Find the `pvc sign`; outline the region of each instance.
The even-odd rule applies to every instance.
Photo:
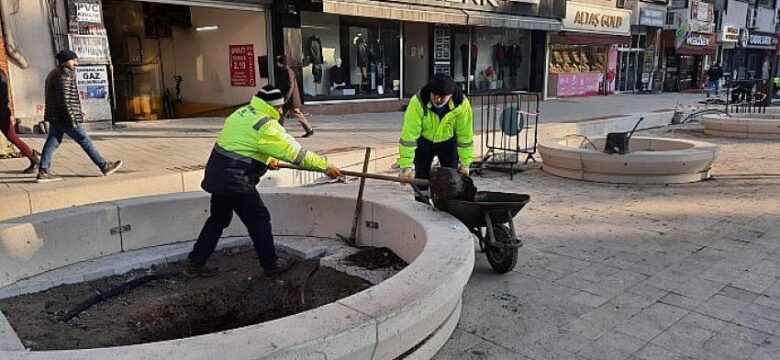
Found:
[[[566,7],[566,16],[563,20],[563,28],[567,31],[571,31],[617,35],[630,35],[630,28],[631,10],[626,10],[602,7],[572,2],[567,2]]]
[[[77,22],[94,23],[102,23],[102,19],[101,8],[100,4],[90,3],[77,2],[75,3],[77,18]]]
[[[253,44],[248,44],[244,45],[229,45],[230,67],[230,72],[231,86],[238,87],[256,87],[256,75],[254,62],[255,54],[253,48]]]

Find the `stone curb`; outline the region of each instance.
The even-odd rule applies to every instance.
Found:
[[[392,359],[412,349],[411,358],[428,358],[441,347],[452,332],[460,313],[462,292],[474,266],[473,242],[467,229],[450,215],[404,199],[379,199],[368,196],[360,224],[369,221],[380,227],[361,227],[359,233],[362,245],[387,246],[410,264],[394,276],[362,292],[316,309],[273,321],[223,332],[177,340],[110,348],[58,351],[24,351],[0,350],[0,359],[8,360],[91,359],[167,359],[174,358],[203,359],[259,359],[263,358],[296,359],[318,355],[333,359]],[[51,287],[56,283],[77,280],[72,270],[58,269],[63,266],[123,251],[131,234],[136,232],[137,261],[144,264],[181,259],[190,248],[181,239],[191,234],[172,234],[163,232],[175,228],[199,228],[201,219],[190,215],[205,212],[209,196],[204,193],[186,193],[127,200],[52,211],[0,222],[0,244],[33,244],[32,248],[22,247],[14,252],[0,254],[0,274],[7,274],[2,282],[8,284],[8,274],[17,274],[14,282],[4,288],[21,293]],[[277,189],[262,189],[264,200],[272,213],[274,232],[280,235],[332,238],[336,233],[346,233],[351,226],[352,211],[332,211],[354,206],[354,194],[323,194],[321,189],[298,188],[281,192]],[[110,236],[108,229],[120,225],[127,225],[125,213],[132,210],[146,213],[149,222],[131,228],[130,232]],[[79,235],[66,233],[55,239],[48,235],[62,231],[64,224],[80,223],[97,217],[104,217],[93,227],[80,230]],[[100,277],[131,269],[133,264],[119,264],[114,268],[92,270],[88,277]],[[170,252],[163,254],[144,253],[145,248],[172,243]],[[240,237],[241,229],[232,224],[225,233]],[[26,272],[46,273],[33,277],[20,277]],[[103,245],[97,247],[92,239],[102,238]],[[300,218],[307,218],[311,224],[301,225]],[[156,232],[156,237],[145,236],[146,231]],[[246,240],[238,238],[228,242],[239,243]],[[169,226],[170,221],[180,221],[176,226]],[[75,248],[70,252],[62,252],[65,247]],[[11,268],[25,266],[22,272]]]

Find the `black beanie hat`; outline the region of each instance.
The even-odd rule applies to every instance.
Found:
[[[285,101],[283,96],[280,90],[271,85],[265,85],[257,92],[256,96],[270,105],[275,107],[284,105]]]
[[[451,77],[445,74],[437,73],[430,82],[428,86],[431,92],[437,95],[450,95],[456,92],[457,86]]]
[[[62,64],[70,60],[77,59],[78,59],[78,55],[74,52],[66,49],[59,52],[55,57],[59,64]]]

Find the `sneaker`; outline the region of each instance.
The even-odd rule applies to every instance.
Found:
[[[273,267],[264,269],[264,277],[268,278],[283,274],[291,269],[295,264],[295,262],[289,262],[281,258],[278,258]]]
[[[60,177],[52,174],[48,172],[39,172],[36,178],[36,182],[39,183],[46,183],[51,182],[60,181],[63,179]]]
[[[121,168],[123,164],[121,160],[113,162],[110,162],[102,169],[101,170],[104,176],[107,176],[112,174]]]
[[[313,135],[315,130],[311,129],[307,131],[306,130],[305,134],[302,135],[303,138],[307,138]]]
[[[189,261],[188,260],[182,273],[186,277],[190,278],[201,277],[212,277],[216,275],[217,269],[203,265],[202,266],[198,266]]]

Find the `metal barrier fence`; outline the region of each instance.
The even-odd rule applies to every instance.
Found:
[[[526,155],[524,165],[530,160],[535,161],[534,156],[537,151],[537,139],[539,112],[539,108],[541,97],[540,93],[520,92],[495,92],[482,95],[471,95],[472,105],[475,109],[474,122],[480,127],[475,130],[480,133],[482,144],[478,152],[479,160],[474,165],[478,174],[487,166],[491,166],[508,169],[512,178],[522,155]]]
[[[767,108],[770,104],[771,100],[772,84],[770,81],[756,80],[738,80],[728,82],[726,87],[727,95],[726,113],[765,113]]]

